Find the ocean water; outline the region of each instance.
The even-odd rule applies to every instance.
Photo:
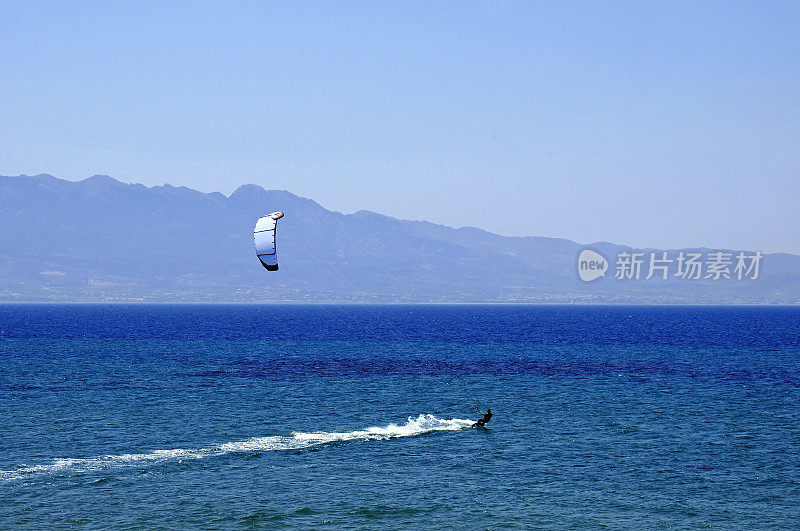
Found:
[[[733,308],[474,306],[0,305],[0,527],[117,526],[137,528],[366,527],[615,527],[797,528],[800,524],[800,308]],[[471,429],[479,408],[492,407],[494,417],[486,430]]]

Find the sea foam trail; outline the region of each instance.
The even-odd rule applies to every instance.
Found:
[[[207,458],[231,453],[272,451],[301,449],[330,443],[357,440],[382,440],[403,437],[409,437],[435,431],[457,431],[471,426],[474,421],[462,419],[439,419],[432,415],[422,414],[415,418],[409,417],[407,422],[401,425],[393,424],[383,427],[371,427],[361,430],[346,432],[295,432],[289,436],[274,436],[256,437],[241,441],[230,442],[206,448],[159,450],[146,453],[108,455],[86,458],[70,458],[54,459],[49,463],[37,465],[23,465],[13,470],[0,470],[0,480],[11,481],[39,475],[74,474],[123,467],[132,467],[168,461]]]

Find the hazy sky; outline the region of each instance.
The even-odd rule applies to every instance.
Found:
[[[406,219],[423,219],[455,226],[477,226],[504,234],[566,237],[581,242],[606,241],[663,248],[702,245],[800,253],[800,2],[519,2],[331,2],[323,3],[211,2],[0,2],[0,175],[48,173],[74,181],[100,172],[126,182],[183,185],[227,194],[248,181],[312,198],[328,208],[344,212],[366,209]]]

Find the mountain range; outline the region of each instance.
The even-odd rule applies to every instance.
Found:
[[[762,256],[757,279],[736,279],[731,267],[731,278],[686,280],[670,272],[666,281],[657,277],[647,280],[646,262],[640,279],[615,279],[615,264],[620,253],[666,253],[674,259],[681,251],[704,254],[723,251],[735,257],[739,250],[698,249],[636,249],[604,241],[583,245],[566,239],[539,236],[507,237],[470,227],[453,228],[422,221],[402,220],[367,211],[345,214],[327,210],[313,200],[251,184],[243,185],[229,196],[168,185],[149,187],[139,184],[127,184],[100,174],[75,183],[46,175],[0,177],[0,301],[84,302],[105,301],[197,302],[302,302],[451,303],[474,302],[699,304],[796,304],[800,302],[800,256],[777,253]],[[286,212],[277,229],[279,272],[266,272],[254,256],[252,230],[257,218],[273,211]],[[607,273],[593,282],[584,282],[578,277],[578,255],[589,247],[609,260]]]

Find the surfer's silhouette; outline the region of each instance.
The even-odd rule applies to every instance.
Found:
[[[484,428],[486,423],[491,420],[492,416],[491,408],[488,408],[486,413],[481,412],[477,406],[476,409],[479,413],[483,415],[483,418],[474,423],[472,427],[479,427]]]

